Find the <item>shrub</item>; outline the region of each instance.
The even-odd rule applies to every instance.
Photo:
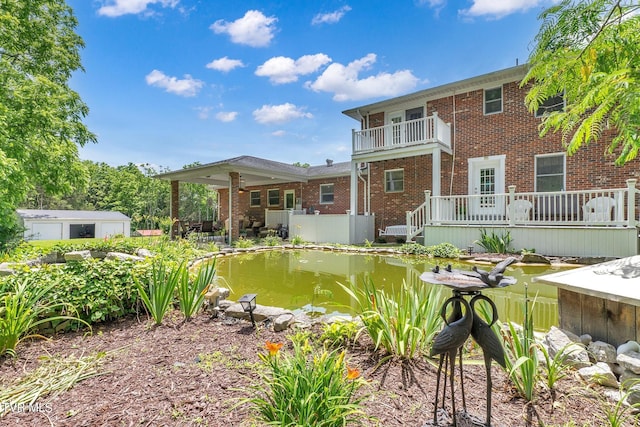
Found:
[[[360,328],[356,322],[350,321],[338,321],[327,324],[324,324],[322,328],[322,333],[319,340],[326,346],[331,347],[343,347],[354,341],[357,333]]]
[[[241,400],[239,404],[248,403],[257,410],[257,417],[260,422],[270,425],[340,427],[353,423],[359,423],[368,418],[361,408],[361,402],[367,397],[357,392],[366,382],[361,377],[358,369],[349,367],[345,361],[345,351],[325,351],[318,355],[312,356],[310,350],[294,343],[293,355],[280,354],[281,343],[266,343],[268,353],[259,355],[267,371],[261,373],[261,383],[252,387],[247,391],[253,396]]]
[[[457,258],[461,255],[461,250],[450,243],[445,242],[437,245],[429,246],[428,247],[417,243],[411,243],[405,244],[400,248],[400,252],[411,255],[420,255],[445,258]]]
[[[242,238],[242,237],[233,241],[232,246],[236,248],[249,248],[254,246],[254,241],[250,239]]]
[[[262,239],[261,240],[261,245],[266,246],[277,246],[282,244],[283,240],[278,236],[274,234],[272,235],[268,235]]]

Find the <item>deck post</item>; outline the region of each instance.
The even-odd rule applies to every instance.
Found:
[[[514,206],[516,185],[509,185],[508,188],[509,193],[508,198],[508,204],[507,208],[508,212],[507,211],[508,219],[508,223],[510,227],[513,227],[515,224]]]
[[[635,204],[636,182],[638,181],[635,179],[629,179],[625,182],[627,182],[627,227],[635,227],[637,223],[636,219]]]
[[[431,192],[430,190],[426,190],[424,191],[425,197],[425,210],[424,212],[425,216],[424,221],[425,225],[427,224],[431,225],[431,211],[430,198]]]

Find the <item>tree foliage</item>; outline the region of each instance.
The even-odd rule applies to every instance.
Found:
[[[15,225],[15,208],[22,202],[29,191],[37,187],[45,194],[58,194],[67,192],[84,182],[86,175],[78,156],[78,147],[90,142],[95,142],[95,137],[82,122],[88,111],[80,96],[67,85],[72,73],[82,68],[79,51],[84,45],[82,40],[74,31],[78,23],[69,6],[62,0],[1,0],[0,5],[0,242],[4,242]]]
[[[545,114],[540,131],[541,135],[557,131],[561,132],[563,142],[569,155],[574,154],[581,146],[599,141],[605,131],[612,130],[613,138],[606,151],[617,156],[616,164],[621,165],[635,158],[640,147],[640,6],[637,0],[594,0],[582,1],[564,0],[540,14],[542,25],[535,39],[536,44],[529,59],[531,67],[522,82],[523,86],[530,83],[531,87],[525,101],[530,111],[536,111],[546,99],[563,93],[565,100],[565,110]]]

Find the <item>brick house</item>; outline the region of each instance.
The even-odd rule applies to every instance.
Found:
[[[191,172],[172,172],[160,177],[173,180],[198,178],[202,182],[217,184],[220,192],[221,212],[238,212],[238,219],[248,217],[265,221],[265,210],[303,209],[336,215],[364,215],[373,217],[373,230],[384,230],[387,226],[402,225],[416,232],[405,237],[423,234],[425,244],[446,241],[465,247],[478,238],[481,229],[509,230],[521,248],[537,247],[549,254],[581,251],[580,255],[606,253],[619,256],[637,253],[635,181],[640,173],[637,159],[620,168],[614,165],[615,156],[604,153],[611,138],[605,134],[600,143],[584,147],[572,156],[567,156],[558,133],[539,138],[538,128],[544,112],[564,107],[561,96],[548,100],[540,111],[533,113],[526,109],[524,101],[527,89],[519,86],[528,68],[521,65],[343,111],[358,122],[358,129],[352,130],[352,161],[304,168],[243,156],[253,169],[236,159],[204,165]],[[587,213],[592,198],[591,205],[606,212]],[[605,246],[602,250],[588,249],[594,245]],[[213,182],[214,169],[222,173]],[[573,246],[564,246],[564,241],[573,242]],[[269,175],[281,170],[279,177]],[[228,210],[230,203],[238,206]]]

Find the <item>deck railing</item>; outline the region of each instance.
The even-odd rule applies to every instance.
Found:
[[[551,192],[530,192],[516,193],[515,186],[509,186],[509,193],[488,195],[430,196],[430,192],[425,192],[425,203],[414,211],[407,212],[407,222],[412,225],[449,225],[454,224],[497,225],[512,226],[523,225],[592,226],[616,226],[634,227],[638,219],[637,215],[635,179],[629,179],[626,188],[597,190]]]
[[[395,123],[373,128],[366,129],[358,131],[353,130],[352,139],[352,150],[353,154],[411,146],[421,144],[434,143],[438,143],[448,148],[451,148],[451,133],[450,126],[441,119],[435,113],[429,117]]]

